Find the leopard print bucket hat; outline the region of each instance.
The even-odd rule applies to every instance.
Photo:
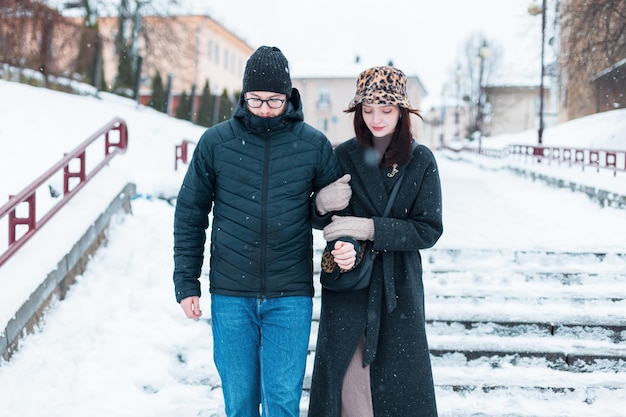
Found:
[[[368,69],[362,72],[357,79],[356,88],[356,94],[349,106],[352,110],[359,103],[390,105],[398,105],[407,109],[411,108],[406,89],[407,79],[404,73],[399,69],[389,66],[376,66]]]

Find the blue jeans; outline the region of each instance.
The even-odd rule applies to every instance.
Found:
[[[258,417],[260,404],[263,417],[298,417],[300,413],[300,403],[308,349],[312,315],[312,301],[311,297],[297,296],[263,299],[257,298],[226,296],[211,294],[211,314],[214,345],[214,360],[221,379],[227,417]]]

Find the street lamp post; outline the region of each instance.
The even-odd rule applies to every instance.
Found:
[[[460,113],[461,99],[460,90],[461,70],[460,65],[457,65],[455,76],[456,90],[457,98],[456,96],[455,115],[455,124],[456,130],[454,138],[455,141],[459,141],[461,136],[460,131]]]
[[[477,114],[475,130],[478,132],[479,148],[479,153],[483,152],[482,151],[482,141],[483,129],[484,111],[483,107],[485,104],[483,100],[484,93],[483,84],[483,79],[485,59],[489,57],[490,51],[488,46],[486,40],[483,40],[482,45],[477,56],[479,67],[478,92],[477,109]]]
[[[538,6],[536,3],[532,3],[528,8],[529,13],[534,16],[538,14],[542,14],[541,31],[541,73],[539,93],[539,119],[538,136],[537,141],[538,145],[542,145],[542,141],[544,124],[544,85],[545,67],[544,63],[545,49],[545,37],[546,15],[546,0],[542,0],[542,5]]]

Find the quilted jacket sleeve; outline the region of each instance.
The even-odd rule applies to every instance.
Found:
[[[208,226],[208,217],[212,207],[214,194],[214,174],[211,169],[210,161],[211,157],[208,141],[206,136],[211,134],[207,131],[196,148],[178,195],[174,218],[174,255],[175,265],[173,278],[175,286],[175,295],[178,302],[190,296],[200,296],[200,284],[199,279],[203,263],[206,238],[206,230]]]
[[[340,168],[331,144],[328,140],[325,140],[321,154],[321,160],[313,186],[314,186],[314,192],[311,198],[310,211],[310,217],[312,226],[316,229],[322,229],[331,221],[332,213],[328,213],[324,215],[320,215],[315,208],[315,196],[317,192],[340,177]]]

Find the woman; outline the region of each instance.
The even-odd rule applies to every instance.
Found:
[[[350,178],[351,200],[346,211],[332,217],[332,222],[324,228],[325,240],[332,242],[349,237],[366,242],[379,253],[375,261],[369,288],[353,293],[336,293],[323,288],[321,313],[308,417],[365,417],[370,416],[413,417],[437,415],[433,380],[425,328],[424,297],[420,249],[433,247],[443,232],[440,179],[434,155],[426,146],[414,144],[411,130],[410,113],[419,116],[419,112],[411,107],[406,91],[406,75],[396,68],[386,66],[367,69],[358,77],[356,95],[346,111],[354,114],[355,138],[338,145],[335,151],[345,178]],[[346,269],[346,259],[355,260],[353,245],[334,244],[337,266]],[[389,217],[382,216],[390,191],[403,172],[400,187]],[[329,211],[319,206],[325,199],[316,198],[319,212]]]

